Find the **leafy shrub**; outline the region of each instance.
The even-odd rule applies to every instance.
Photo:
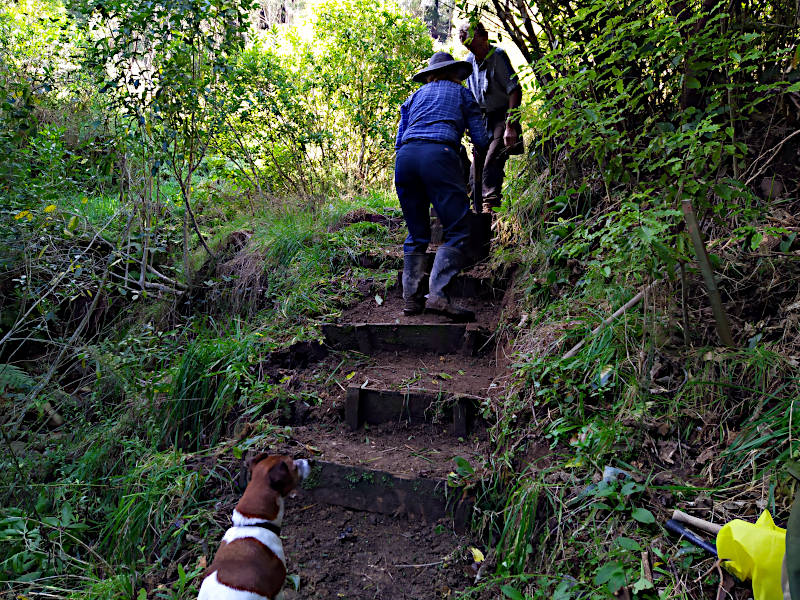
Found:
[[[218,142],[220,149],[233,158],[244,178],[263,193],[288,189],[310,195],[343,186],[365,190],[369,184],[387,184],[399,106],[415,85],[409,79],[433,50],[423,22],[402,12],[396,5],[367,0],[323,3],[316,8],[310,27],[310,39],[305,38],[300,28],[291,29],[281,35],[270,34],[239,56],[230,88],[246,98],[241,109],[232,113],[228,119],[229,128]],[[263,168],[268,176],[260,176]]]

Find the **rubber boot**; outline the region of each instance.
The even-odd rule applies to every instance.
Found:
[[[465,254],[456,248],[449,246],[440,246],[436,253],[430,276],[429,292],[425,306],[426,311],[444,315],[458,322],[475,321],[475,315],[473,311],[458,306],[453,304],[446,292],[446,287],[468,262]]]
[[[494,214],[494,209],[500,206],[503,200],[499,197],[494,196],[484,197],[482,203],[482,212],[485,213]]]
[[[417,315],[423,312],[425,304],[424,290],[421,289],[421,284],[426,275],[426,253],[411,253],[409,254],[404,254],[404,262],[402,278],[402,283],[404,304],[403,313],[407,316]]]

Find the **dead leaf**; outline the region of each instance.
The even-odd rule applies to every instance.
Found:
[[[666,463],[671,465],[674,464],[674,460],[672,458],[678,448],[678,441],[672,441],[660,440],[658,443],[659,454],[659,458]]]
[[[699,464],[704,464],[716,455],[717,451],[715,447],[708,447],[703,450],[696,460]]]

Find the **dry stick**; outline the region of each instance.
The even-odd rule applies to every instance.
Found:
[[[781,149],[785,143],[796,135],[800,134],[800,130],[797,130],[785,138],[770,150],[771,154],[763,165],[760,166],[758,171],[753,175],[749,177],[745,183],[747,187],[759,176],[766,170],[766,168]],[[753,168],[764,155],[763,154],[752,163],[751,168]]]
[[[49,368],[44,378],[33,390],[27,398],[32,398],[42,391],[49,382],[61,361],[68,348],[72,346],[85,327],[88,323],[96,308],[98,302],[103,293],[103,289],[110,273],[110,261],[109,261],[99,284],[91,305],[66,344],[62,348],[60,352]]]
[[[440,564],[444,562],[443,559],[435,562],[430,563],[416,564],[400,564],[392,565],[396,568],[423,568],[435,566]]]
[[[0,347],[18,330],[18,326],[22,324],[25,320],[44,299],[57,289],[58,284],[71,272],[72,267],[80,261],[89,251],[98,239],[105,241],[101,236],[102,232],[112,223],[121,212],[120,208],[106,223],[103,227],[96,231],[94,236],[86,248],[70,262],[69,266],[60,274],[51,281],[51,286],[45,293],[41,294],[25,313],[9,330],[0,341]]]
[[[713,271],[705,245],[702,238],[690,199],[682,199],[682,208],[689,233],[692,240],[695,252],[705,283],[720,338],[723,344],[729,347],[735,347],[728,319],[724,309],[714,276]]]
[[[690,346],[689,326],[688,303],[688,283],[685,263],[680,262],[681,288],[682,311],[683,327],[683,334],[684,342],[686,347]]]
[[[607,318],[588,335],[566,353],[562,356],[564,360],[572,357],[585,345],[587,339],[593,338],[599,332],[628,310],[638,304],[649,290],[662,280],[659,279],[650,283],[609,317]]]

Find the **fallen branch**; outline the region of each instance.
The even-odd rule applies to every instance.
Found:
[[[599,325],[587,336],[569,350],[563,357],[565,359],[572,358],[585,344],[587,340],[593,337],[620,316],[639,303],[647,292],[662,280],[659,279],[649,284]]]
[[[797,130],[786,137],[769,151],[770,155],[766,160],[753,175],[749,177],[745,183],[746,186],[748,186],[767,169],[766,168],[781,149],[786,142],[795,136],[800,134],[800,130]],[[764,153],[753,162],[750,168],[755,168],[755,165],[768,153]]]

